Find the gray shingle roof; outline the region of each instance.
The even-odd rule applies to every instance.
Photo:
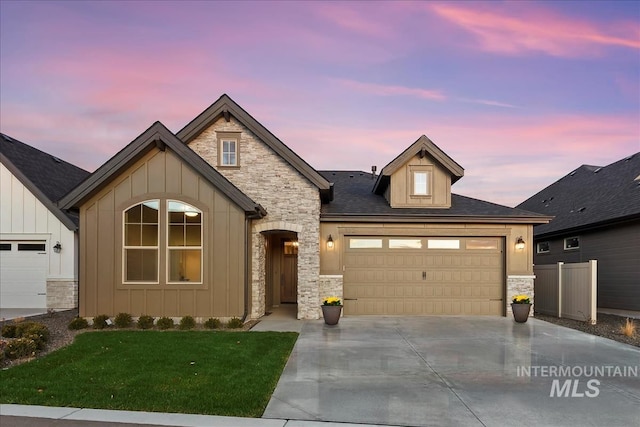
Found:
[[[73,214],[61,211],[55,205],[62,197],[74,188],[88,176],[89,172],[17,140],[4,134],[0,134],[0,158],[7,168],[46,206],[62,221],[69,225],[65,218],[69,218],[77,228],[77,217]]]
[[[374,194],[372,190],[376,181],[370,173],[355,171],[319,171],[325,178],[334,184],[334,199],[331,203],[322,205],[322,216],[326,218],[334,215],[339,216],[391,216],[401,218],[433,218],[478,217],[511,219],[519,221],[524,220],[536,222],[545,222],[549,219],[545,216],[519,209],[512,208],[459,195],[452,194],[452,205],[450,209],[422,208],[392,208],[383,196]]]
[[[538,237],[547,236],[581,229],[587,227],[594,227],[634,218],[640,218],[640,152],[603,167],[583,165],[520,204],[518,208],[555,216],[549,224],[536,226],[533,233]]]

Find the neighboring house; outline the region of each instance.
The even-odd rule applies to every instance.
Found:
[[[86,171],[5,135],[0,135],[0,308],[21,308],[66,309],[78,307],[78,268],[77,264],[78,248],[77,236],[78,230],[78,219],[76,215],[63,211],[56,206],[56,202],[90,174]]]
[[[604,167],[583,165],[520,204],[518,208],[529,210],[556,217],[548,224],[539,225],[534,228],[535,246],[534,263],[544,264],[584,262],[593,259],[598,260],[598,307],[634,310],[640,310],[640,152]]]
[[[473,314],[506,315],[512,293],[533,291],[532,249],[533,225],[547,223],[550,217],[451,194],[451,185],[463,176],[463,169],[423,135],[376,176],[362,172],[317,172],[225,94],[175,135],[157,122],[95,172],[60,202],[62,207],[80,212],[80,315],[87,317],[128,311],[132,315],[259,318],[273,306],[297,302],[298,318],[318,319],[322,297],[337,295],[345,300],[344,314]],[[528,243],[520,250],[514,246],[520,236]]]

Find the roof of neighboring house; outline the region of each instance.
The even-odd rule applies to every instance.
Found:
[[[89,172],[76,166],[35,148],[4,134],[0,134],[0,160],[11,173],[19,179],[22,184],[62,222],[65,226],[71,230],[77,229],[78,219],[75,214],[62,211],[57,207],[56,203],[90,174]]]
[[[267,214],[264,208],[246,195],[180,140],[160,122],[155,122],[154,124],[99,168],[81,184],[63,198],[59,203],[63,209],[77,209],[86,200],[97,192],[117,176],[122,171],[134,163],[151,150],[155,148],[162,150],[169,149],[235,203],[244,210],[247,215],[253,218],[260,218]]]
[[[449,222],[466,222],[472,219],[479,219],[489,222],[509,222],[546,223],[550,218],[544,215],[504,206],[459,195],[452,194],[452,203],[451,208],[392,208],[383,195],[376,194],[372,191],[377,179],[370,173],[358,171],[320,171],[326,178],[334,183],[334,200],[329,204],[322,204],[322,219],[346,220],[351,218],[363,221],[395,220],[403,222],[423,220]]]
[[[177,137],[187,144],[191,141],[216,121],[223,117],[228,120],[230,115],[234,117],[252,132],[269,147],[320,190],[322,201],[330,201],[332,196],[332,185],[311,166],[294,152],[254,118],[227,95],[223,94],[220,98],[177,133]]]
[[[584,164],[520,204],[518,208],[525,209],[556,217],[549,224],[536,226],[533,233],[537,237],[548,237],[587,228],[604,226],[617,222],[640,218],[640,151],[607,166],[601,167]]]
[[[375,183],[373,190],[376,194],[383,194],[386,188],[389,184],[391,175],[407,163],[414,156],[419,155],[421,158],[428,155],[434,159],[448,171],[451,176],[452,185],[464,175],[464,169],[456,162],[451,158],[426,136],[422,135],[418,140],[401,153],[381,170]]]

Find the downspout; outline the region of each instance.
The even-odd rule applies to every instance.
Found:
[[[251,219],[248,217],[245,218],[245,229],[244,234],[245,234],[244,257],[245,268],[244,289],[244,310],[242,320],[243,324],[248,316],[249,306],[250,277],[250,265],[249,258],[250,252],[249,247],[251,240],[249,235],[250,229],[250,223]]]

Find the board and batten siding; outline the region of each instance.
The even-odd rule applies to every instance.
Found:
[[[640,223],[636,223],[623,225],[586,233],[575,233],[564,237],[579,236],[580,240],[580,248],[573,250],[564,250],[564,238],[549,239],[536,239],[537,242],[550,241],[550,252],[546,254],[536,254],[534,262],[538,265],[553,264],[559,262],[572,263],[598,260],[598,307],[632,310],[640,310],[640,239]]]
[[[69,229],[41,202],[4,165],[0,164],[0,239],[7,241],[45,241],[48,260],[48,269],[47,280],[66,281],[76,282],[77,278],[76,251],[75,231]],[[55,253],[51,248],[59,241],[63,249],[60,253]]]
[[[105,314],[113,316],[121,312],[129,313],[135,317],[144,314],[153,316],[182,317],[188,315],[203,319],[211,317],[242,317],[244,310],[244,291],[245,215],[243,211],[169,150],[163,151],[155,149],[122,173],[105,188],[82,205],[80,211],[80,225],[81,229],[80,316],[87,317]],[[202,284],[167,284],[166,253],[166,200],[180,200],[202,210],[203,254],[203,269]],[[123,284],[123,212],[131,206],[149,199],[159,199],[161,207],[159,217],[159,284]]]

